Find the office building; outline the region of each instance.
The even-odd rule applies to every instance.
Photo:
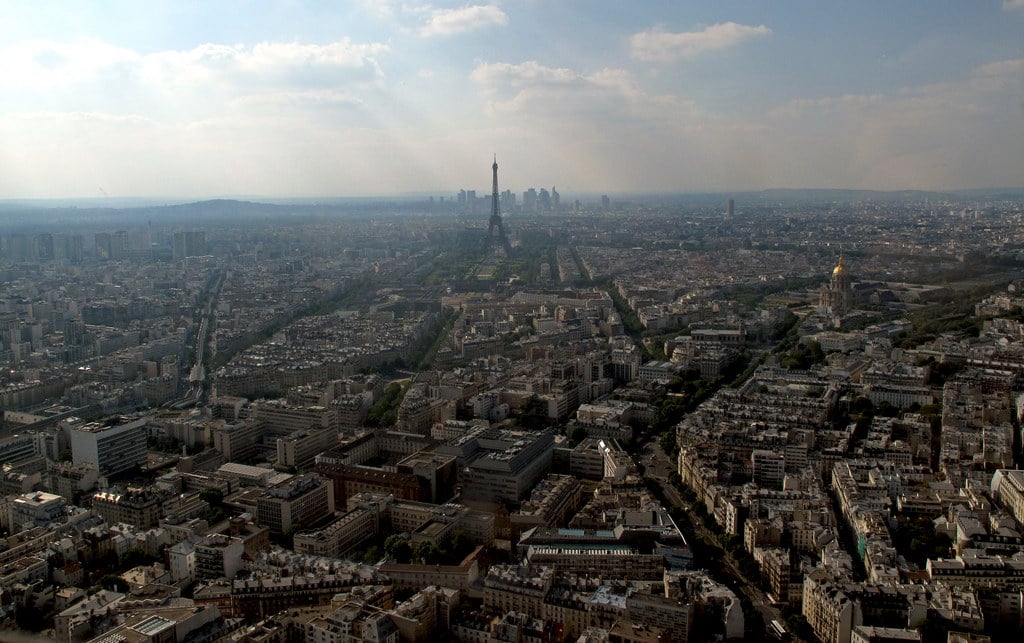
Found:
[[[553,456],[553,437],[550,432],[532,433],[517,431],[487,431],[476,435],[469,435],[457,444],[439,447],[437,451],[455,455],[467,463],[461,476],[462,496],[464,500],[492,502],[516,502],[525,497],[550,470]]]
[[[296,553],[337,558],[342,557],[374,536],[377,532],[378,517],[373,512],[366,509],[357,508],[344,514],[319,530],[302,531],[294,535],[293,548]]]
[[[130,419],[118,417],[101,422],[81,423],[75,418],[69,419],[65,425],[69,434],[73,464],[91,466],[105,476],[117,475],[145,465],[147,461],[146,418]]]
[[[264,430],[260,422],[252,418],[247,418],[228,423],[215,423],[210,430],[213,448],[222,454],[225,460],[229,462],[244,462],[255,457]]]
[[[311,527],[323,521],[335,511],[333,484],[324,481],[316,474],[304,474],[270,488],[257,499],[257,523],[270,529],[272,533],[279,534],[286,533],[296,524],[306,527]]]
[[[338,444],[338,431],[333,428],[311,428],[293,432],[286,437],[278,438],[276,442],[277,452],[277,466],[286,467],[304,470],[311,468],[317,455]]]

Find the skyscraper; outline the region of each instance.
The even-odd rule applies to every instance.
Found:
[[[538,197],[536,189],[531,187],[526,191],[523,192],[523,210],[532,211],[536,209],[537,205],[537,197]]]
[[[192,231],[175,232],[173,238],[173,255],[174,259],[181,259],[194,256],[201,256],[206,254],[206,246],[205,231],[199,230],[190,230]]]
[[[503,226],[502,218],[500,212],[500,196],[498,188],[498,165],[495,158],[492,168],[493,172],[492,205],[491,214],[489,222],[489,239],[492,246],[496,241],[500,241],[507,254],[511,254],[511,247]],[[497,227],[498,233],[498,239],[496,239],[494,234]]]

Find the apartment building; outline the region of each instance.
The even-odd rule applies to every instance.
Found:
[[[195,575],[198,580],[206,581],[222,578],[233,579],[242,567],[242,559],[245,549],[242,539],[225,534],[209,534],[196,543],[194,547]]]
[[[121,523],[132,525],[141,529],[147,529],[158,526],[160,518],[164,515],[163,505],[167,496],[153,488],[134,488],[130,487],[125,489],[114,489],[95,493],[91,499],[92,510],[102,517],[110,525]]]
[[[522,503],[519,510],[510,515],[511,533],[511,541],[515,543],[523,531],[538,526],[556,527],[567,525],[568,519],[582,506],[582,488],[578,479],[574,476],[561,474],[548,474],[531,492],[530,498]]]

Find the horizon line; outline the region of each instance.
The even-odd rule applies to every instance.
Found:
[[[246,201],[256,203],[272,201],[278,203],[347,200],[369,201],[408,200],[435,197],[449,197],[454,201],[459,191],[411,191],[388,194],[349,195],[311,195],[235,194],[179,196],[161,195],[104,195],[48,197],[0,197],[0,204],[60,202],[87,202],[91,203],[137,201],[145,201],[167,205],[179,205],[212,201]],[[778,187],[730,190],[726,189],[690,190],[627,190],[613,191],[585,190],[571,193],[576,196],[595,197],[658,197],[681,196],[722,196],[779,192],[853,192],[897,195],[903,193],[927,193],[957,195],[1009,192],[1024,192],[1024,185],[981,188],[950,188],[936,189],[914,188],[885,189],[833,187]]]

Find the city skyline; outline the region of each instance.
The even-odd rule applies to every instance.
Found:
[[[953,190],[1019,186],[1024,160],[1024,52],[1019,37],[1024,21],[1024,2],[995,0],[983,3],[872,3],[835,7],[799,2],[769,9],[738,3],[626,7],[612,3],[562,3],[554,7],[528,2],[438,6],[358,1],[341,5],[218,3],[212,6],[165,3],[68,8],[58,3],[0,5],[0,61],[9,72],[0,81],[1,199],[120,197],[202,198],[235,195],[274,197],[365,196],[436,193],[487,185],[484,166],[495,150],[502,159],[503,182],[521,187],[554,183],[567,193],[718,192],[794,188]]]

